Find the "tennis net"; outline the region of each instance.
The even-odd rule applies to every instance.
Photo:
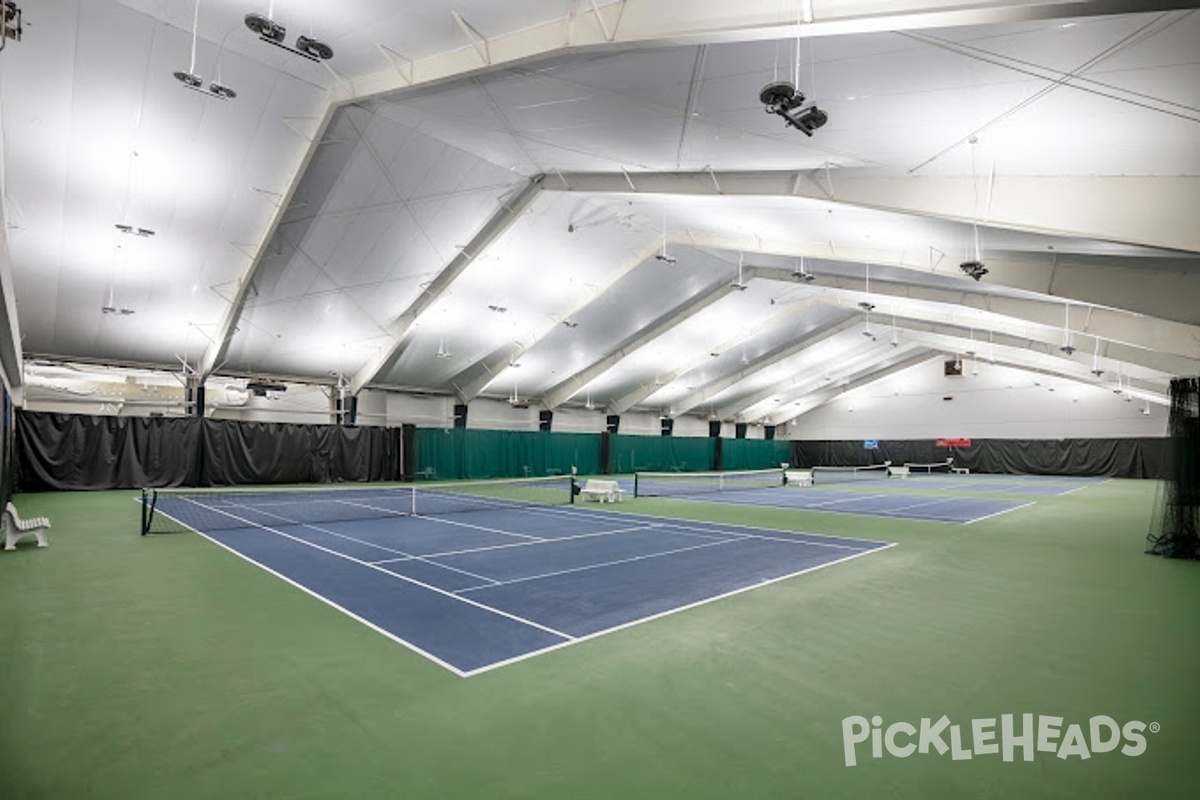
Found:
[[[907,463],[904,465],[909,471],[911,475],[947,475],[951,474],[952,468],[952,461],[944,461],[942,462],[921,464],[919,463]]]
[[[890,462],[882,464],[850,467],[840,466],[815,466],[811,468],[812,478],[814,485],[887,479]]]
[[[784,485],[784,471],[780,468],[760,470],[664,473],[646,472],[635,473],[635,497],[677,497],[735,490],[778,487]]]
[[[489,511],[536,506],[559,506],[574,503],[574,481],[571,475],[549,477],[450,483],[425,486],[352,486],[332,488],[142,489],[142,534],[179,532],[185,530],[211,531],[250,527],[298,524],[308,525],[413,516],[436,516],[476,511]]]

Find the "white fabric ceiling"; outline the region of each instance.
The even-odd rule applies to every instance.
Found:
[[[1194,230],[1200,179],[1200,14],[1171,2],[1154,11],[1069,19],[1082,5],[1032,3],[1020,13],[994,3],[948,19],[935,3],[886,1],[848,25],[817,3],[746,2],[742,17],[702,17],[710,3],[664,22],[646,2],[421,2],[271,3],[200,2],[194,71],[238,91],[228,102],[185,89],[171,73],[191,68],[193,3],[47,0],[25,9],[26,35],[0,52],[5,244],[19,324],[18,353],[42,359],[175,368],[181,360],[206,373],[328,382],[340,374],[363,386],[598,407],[620,412],[633,408],[777,423],[913,360],[978,351],[1014,367],[1086,382],[1111,383],[1119,371],[1142,396],[1161,401],[1172,375],[1200,374],[1200,235]],[[764,83],[794,78],[831,120],[810,139],[787,127],[756,99]],[[261,43],[241,22],[247,12],[266,14],[335,48],[332,61],[318,65]],[[990,271],[977,283],[957,267],[976,252]],[[115,224],[148,228],[153,237],[123,236]],[[588,40],[585,47],[554,40],[556,32]]]

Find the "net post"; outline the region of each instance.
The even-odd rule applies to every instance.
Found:
[[[150,533],[157,496],[157,491],[151,488],[144,488],[141,491],[141,535],[144,536]]]
[[[634,474],[634,490],[633,494],[634,498],[639,497],[639,477],[637,471]]]
[[[411,493],[410,496],[411,500],[410,507],[410,515],[415,517],[417,514],[417,493],[415,485],[410,488]]]

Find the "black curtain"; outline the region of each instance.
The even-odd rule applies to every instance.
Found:
[[[354,428],[330,425],[308,425],[186,418],[91,416],[19,411],[16,416],[16,487],[20,491],[105,489],[153,487],[399,480],[401,440],[398,429],[373,427]]]
[[[1043,440],[975,439],[966,447],[937,447],[934,440],[880,440],[878,450],[865,450],[861,440],[794,441],[792,463],[799,467],[824,466],[863,466],[890,461],[895,464],[914,463],[938,463],[952,457],[956,466],[984,473],[1033,474],[1162,479],[1166,473],[1166,454],[1169,440],[1164,438],[1115,438],[1111,439],[1063,439]]]

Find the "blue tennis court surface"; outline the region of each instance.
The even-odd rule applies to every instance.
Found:
[[[1025,475],[919,473],[913,472],[906,478],[878,478],[854,481],[837,485],[841,487],[880,487],[901,488],[905,486],[936,491],[1005,494],[1037,496],[1061,496],[1104,482],[1107,478]]]
[[[972,523],[1029,505],[1028,502],[1000,499],[961,497],[943,497],[899,493],[891,491],[877,493],[808,487],[776,487],[738,490],[689,495],[684,499],[689,500],[795,509],[800,510],[857,514],[916,520],[959,523]],[[892,480],[887,485],[894,485],[898,481]]]
[[[403,516],[335,522],[297,522],[288,517],[288,506],[264,494],[223,503],[210,514],[214,524],[191,523],[205,536],[451,670],[466,676],[668,613],[889,547],[887,543],[558,507],[499,508],[429,517]],[[194,519],[197,499],[160,499],[157,513]]]

